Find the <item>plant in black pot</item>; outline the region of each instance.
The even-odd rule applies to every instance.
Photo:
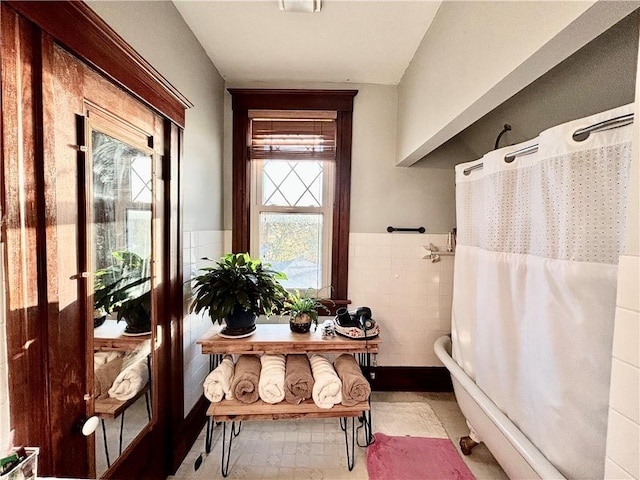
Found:
[[[246,253],[225,254],[213,267],[206,267],[199,269],[202,273],[194,279],[194,296],[189,311],[197,313],[204,311],[209,315],[213,323],[226,324],[220,334],[226,337],[242,337],[251,335],[256,330],[255,321],[258,314],[272,315],[274,311],[283,307],[283,303],[288,294],[278,280],[286,280],[286,275],[271,269],[269,264],[264,264],[258,259],[253,259]]]
[[[317,330],[318,316],[318,311],[323,310],[328,315],[331,311],[318,299],[312,295],[307,291],[303,293],[296,289],[294,293],[290,293],[284,303],[284,310],[283,314],[288,314],[290,317],[289,323],[291,331],[295,333],[306,333],[310,331],[310,327],[313,322]]]
[[[124,320],[127,324],[124,333],[128,335],[143,335],[151,332],[151,315],[150,266],[149,259],[144,259],[136,253],[127,251],[115,251],[111,253],[116,261],[110,266],[99,270],[95,273],[94,290],[94,311],[104,312],[108,315],[116,311],[117,321]]]

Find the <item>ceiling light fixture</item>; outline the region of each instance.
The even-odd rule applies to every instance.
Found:
[[[322,0],[278,0],[280,10],[288,12],[307,13],[316,13],[321,11],[321,4]]]

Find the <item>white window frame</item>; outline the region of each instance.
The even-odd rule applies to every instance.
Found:
[[[322,194],[321,207],[266,206],[262,204],[263,196],[263,165],[265,160],[251,160],[250,238],[250,255],[259,258],[259,237],[260,227],[259,223],[260,215],[267,212],[299,214],[297,213],[321,213],[323,217],[322,248],[322,259],[321,266],[322,270],[321,287],[318,291],[311,292],[319,297],[326,298],[331,298],[331,277],[333,224],[334,203],[335,161],[325,160],[317,160],[323,163]],[[307,286],[300,286],[290,288],[304,291]],[[298,160],[302,162],[311,160]]]

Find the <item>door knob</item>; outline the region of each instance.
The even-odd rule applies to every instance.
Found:
[[[99,417],[94,415],[88,418],[81,419],[77,424],[78,428],[84,436],[88,436],[94,433],[97,428],[99,424]]]

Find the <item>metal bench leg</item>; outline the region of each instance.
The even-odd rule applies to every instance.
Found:
[[[344,420],[344,428],[343,429],[345,437],[345,442],[347,461],[348,470],[352,471],[355,461],[355,417],[342,417],[340,418],[341,428]],[[351,419],[351,445],[349,445],[349,437],[348,428],[349,418]]]
[[[145,394],[145,401],[148,417],[149,422],[151,419],[151,414],[150,403],[149,394],[147,391]]]
[[[205,451],[208,455],[209,454],[211,450],[213,433],[214,428],[213,427],[211,417],[207,417],[206,429],[205,444]]]
[[[371,419],[371,410],[363,412],[361,417],[359,417],[360,421],[361,421],[364,428],[365,443],[361,446],[358,440],[358,445],[362,447],[367,447],[373,443],[373,437]]]
[[[123,437],[123,429],[124,423],[125,411],[123,411],[121,415],[120,431],[119,436],[119,455],[123,454],[122,453]]]
[[[104,446],[107,465],[108,468],[110,468],[110,461],[108,447],[107,439],[105,422],[104,419],[101,419],[101,423],[103,435]]]
[[[233,420],[231,423],[231,429],[229,437],[228,445],[226,439],[227,422],[223,422],[222,450],[221,473],[226,478],[229,472],[229,463],[232,444],[233,440],[240,432],[240,427],[236,432],[235,427],[235,423]]]

